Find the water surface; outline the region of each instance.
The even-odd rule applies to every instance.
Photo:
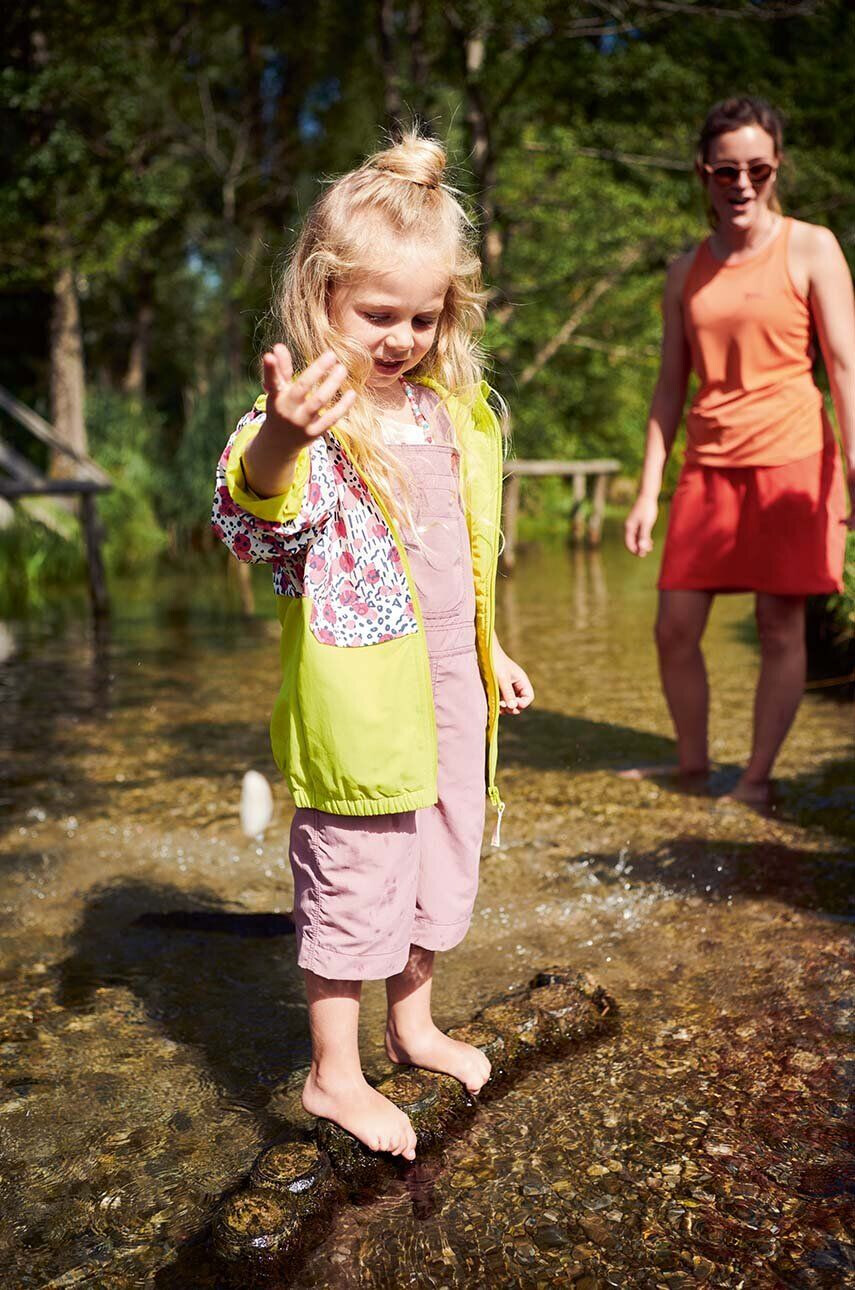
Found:
[[[506,724],[501,785],[508,805],[500,851],[484,850],[481,891],[470,937],[437,970],[437,1017],[443,1025],[468,1018],[492,993],[524,983],[536,968],[558,961],[587,970],[621,1001],[621,1026],[616,1035],[534,1073],[481,1113],[462,1139],[381,1197],[340,1211],[326,1239],[290,1279],[295,1286],[838,1286],[855,1283],[844,1087],[853,1013],[850,925],[855,827],[851,706],[810,693],[781,757],[778,805],[770,819],[720,800],[746,758],[757,655],[747,597],[720,599],[708,630],[714,772],[710,794],[685,795],[662,783],[621,781],[614,768],[670,758],[674,751],[652,648],[655,566],[632,561],[612,539],[599,555],[557,549],[523,552],[514,578],[501,584],[499,622],[504,644],[532,673],[538,708]],[[3,794],[0,930],[3,1176],[0,1227],[6,1283],[14,1287],[222,1285],[200,1239],[219,1197],[242,1179],[263,1144],[301,1122],[298,1091],[309,1039],[289,920],[291,885],[286,850],[291,803],[272,766],[265,727],[277,683],[276,626],[262,571],[257,619],[242,621],[232,577],[218,563],[202,573],[122,590],[110,630],[97,640],[73,604],[6,627],[1,697],[4,742],[16,750]],[[278,813],[262,843],[243,839],[236,820],[240,778],[252,766],[274,780]],[[382,986],[367,988],[362,1027],[366,1065],[382,1072]]]

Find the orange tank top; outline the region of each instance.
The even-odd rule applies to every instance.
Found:
[[[793,286],[787,266],[787,251],[792,221],[785,218],[781,231],[754,258],[732,266],[715,259],[708,238],[697,250],[682,293],[684,325],[699,386],[687,415],[687,461],[717,467],[786,465],[823,449],[825,422],[822,397],[812,377],[810,309],[807,301]]]

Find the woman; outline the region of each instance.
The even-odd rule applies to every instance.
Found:
[[[690,778],[708,774],[708,686],[700,643],[715,593],[754,592],[761,656],[751,757],[733,793],[742,801],[768,803],[772,767],[799,705],[805,677],[804,598],[840,590],[847,520],[845,490],[834,438],[812,375],[813,335],[818,335],[844,445],[848,480],[850,528],[855,508],[855,310],[851,278],[840,247],[829,229],[782,216],[775,191],[782,146],[782,123],[776,111],[759,99],[733,97],[714,106],[702,128],[695,167],[708,199],[712,236],[669,266],[665,289],[661,367],[651,407],[640,491],[625,524],[626,546],[639,557],[649,554],[663,472],[682,415],[690,371],[700,383],[687,415],[687,456],[672,503],[659,583],[660,597],[656,633],[662,683],[676,731],[679,763],[669,770]]]

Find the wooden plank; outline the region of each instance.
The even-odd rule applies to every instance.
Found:
[[[573,541],[578,544],[584,541],[586,528],[586,516],[584,510],[584,506],[586,498],[586,477],[580,473],[573,476],[573,491],[574,501],[571,514],[572,524],[572,533]]]
[[[81,518],[85,540],[90,595],[95,618],[104,618],[109,612],[109,600],[102,551],[102,528],[97,514],[95,496],[90,492],[81,498]]]
[[[46,477],[24,457],[0,439],[0,466],[10,474],[14,480],[29,483],[47,483]]]
[[[90,458],[69,448],[41,416],[12,396],[4,387],[0,386],[0,406],[22,425],[39,439],[76,462],[80,467],[85,476],[109,486],[111,482],[108,475]]]
[[[595,477],[594,483],[591,513],[588,526],[588,543],[593,547],[599,546],[602,538],[602,530],[607,497],[608,477],[604,473]]]
[[[504,545],[501,556],[503,569],[509,572],[513,569],[516,561],[516,551],[518,527],[520,481],[518,477],[512,475],[508,479],[505,486],[503,500],[503,529]]]
[[[620,473],[621,464],[617,459],[562,460],[510,459],[503,464],[505,473],[511,475],[542,476],[555,475],[567,477]]]
[[[43,480],[34,482],[0,479],[0,497],[11,498],[39,495],[52,496],[79,494],[85,496],[110,491],[112,485],[91,479],[71,479]]]

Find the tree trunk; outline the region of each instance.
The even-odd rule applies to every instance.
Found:
[[[82,333],[78,298],[71,258],[66,258],[56,272],[50,332],[50,384],[51,420],[57,435],[74,451],[85,454],[88,450],[84,415],[85,397],[85,380]],[[77,472],[73,461],[58,451],[53,451],[49,474],[55,478],[69,478]]]
[[[125,393],[141,398],[145,395],[149,346],[154,315],[154,309],[150,302],[143,300],[137,310],[127,366],[121,387]]]
[[[385,122],[387,129],[392,132],[400,126],[403,110],[403,103],[395,47],[395,5],[392,0],[377,0],[376,11],[378,41],[383,78]]]
[[[470,160],[478,185],[478,200],[482,215],[481,225],[482,255],[489,276],[495,279],[503,253],[503,234],[498,222],[495,201],[496,171],[488,108],[483,92],[482,76],[486,51],[486,33],[477,30],[463,37],[462,50],[465,93],[465,114],[470,140]]]

